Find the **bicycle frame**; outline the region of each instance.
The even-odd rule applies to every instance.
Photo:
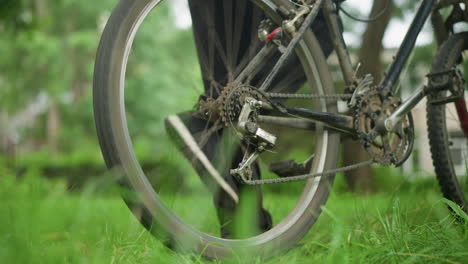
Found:
[[[392,95],[396,89],[396,84],[400,77],[403,69],[409,58],[414,48],[417,39],[424,25],[432,13],[433,17],[432,22],[435,30],[437,42],[440,44],[448,37],[449,32],[445,26],[443,20],[437,10],[462,2],[464,0],[423,0],[419,7],[413,20],[384,79],[378,87],[381,93],[384,97]],[[358,84],[355,71],[345,42],[340,27],[340,18],[334,0],[325,0],[321,1],[316,1],[312,13],[322,7],[330,34],[338,59],[345,83],[348,88],[355,88]],[[386,131],[391,132],[401,119],[402,119],[427,95],[428,87],[423,86],[419,88],[390,115],[389,117],[377,124],[379,131]],[[353,129],[352,122],[349,121],[350,116],[318,112],[306,109],[300,109],[288,108],[299,116],[321,122],[332,127],[344,130],[348,133]],[[287,125],[285,120],[281,120],[282,125]],[[297,121],[291,121],[291,125],[297,124]],[[313,23],[314,18],[307,22]],[[275,122],[272,118],[269,122]],[[301,37],[296,35],[295,39]],[[292,50],[291,44],[288,48]]]
[[[412,22],[398,51],[396,56],[379,88],[382,93],[386,95],[390,94],[396,90],[395,84],[400,77],[402,71],[415,46],[416,40],[435,5],[436,0],[423,0]],[[348,53],[346,44],[339,29],[339,18],[337,14],[332,0],[326,0],[324,4],[325,15],[330,29],[330,35],[333,40],[335,50],[339,59],[341,69],[347,86],[351,86],[355,84],[355,73]],[[394,113],[381,124],[387,131],[391,131],[396,124],[413,109],[418,102],[426,95],[424,87],[415,91],[403,104],[398,107]]]
[[[455,23],[462,21],[468,21],[468,13],[461,16],[445,22],[438,10],[468,1],[466,0],[423,0],[420,5],[400,47],[383,81],[377,88],[384,99],[394,95],[396,88],[396,84],[414,48],[417,38],[432,12],[432,22],[437,42],[439,45],[448,38]],[[316,17],[318,10],[322,9],[328,26],[329,34],[336,52],[347,90],[354,91],[360,85],[360,81],[357,77],[340,27],[341,22],[335,2],[341,0],[315,0],[299,29],[292,32],[293,38],[270,73],[265,80],[259,90],[266,91],[271,82],[286,59],[292,54],[295,47],[302,38],[306,30],[310,28]],[[281,104],[274,104],[274,108],[283,113],[293,113],[301,119],[272,117],[264,120],[269,123],[288,127],[311,127],[306,119],[324,124],[327,128],[336,130],[356,136],[354,124],[354,117],[350,115],[316,111],[309,109],[282,106]],[[376,129],[380,133],[392,132],[401,120],[407,116],[410,112],[429,92],[433,88],[430,80],[429,85],[420,87],[406,100],[396,108],[390,116],[377,122]],[[265,56],[272,48],[268,42],[239,76],[236,81],[240,82]],[[258,4],[272,6],[270,0],[257,0]],[[300,8],[297,13],[304,12]],[[278,21],[282,20],[279,16]]]

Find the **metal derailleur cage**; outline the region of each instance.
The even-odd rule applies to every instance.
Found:
[[[444,104],[454,102],[458,100],[464,96],[464,90],[465,80],[462,74],[459,69],[453,68],[453,69],[445,71],[428,74],[429,84],[426,90],[429,96],[428,97],[429,103],[436,105]]]
[[[371,90],[358,96],[355,105],[355,128],[358,134],[359,141],[374,161],[383,165],[392,165],[399,166],[407,160],[412,150],[414,142],[414,125],[412,115],[410,113],[396,125],[391,132],[385,131],[379,128],[378,124],[382,122],[392,114],[401,103],[399,98],[391,96],[383,96],[376,88],[371,88]]]
[[[230,173],[243,183],[252,179],[252,171],[251,166],[263,152],[274,147],[276,143],[277,137],[263,129],[257,123],[257,119],[260,109],[272,109],[271,104],[267,102],[266,97],[254,88],[246,85],[240,85],[231,89],[226,95],[223,107],[222,118],[226,125],[232,125],[244,144],[244,156],[242,161],[237,168],[231,169]]]

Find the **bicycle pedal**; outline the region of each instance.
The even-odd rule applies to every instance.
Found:
[[[275,162],[270,164],[269,171],[274,173],[280,177],[288,177],[298,175],[306,174],[310,172],[310,168],[312,163],[312,160],[308,161],[305,163],[297,163],[293,160],[284,160],[286,161],[281,161]]]
[[[433,105],[440,105],[450,103],[452,103],[459,100],[463,98],[463,96],[450,96],[446,97],[434,99],[429,98],[429,103]]]
[[[451,70],[428,74],[429,84],[427,88],[428,94],[428,102],[433,105],[440,105],[454,102],[464,97],[464,87],[465,81],[462,74],[456,69],[451,69]]]

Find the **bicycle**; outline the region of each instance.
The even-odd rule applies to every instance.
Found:
[[[163,183],[151,181],[139,162],[133,147],[126,114],[124,91],[127,65],[135,36],[146,17],[162,1],[156,0],[121,0],[113,12],[104,31],[97,55],[94,80],[94,110],[99,141],[107,167],[125,175],[121,183],[135,192],[137,197],[126,198],[127,204],[132,208],[145,226],[158,236],[162,235],[169,246],[176,249],[200,252],[207,258],[222,258],[235,253],[267,257],[292,247],[313,225],[327,199],[336,173],[375,163],[399,166],[407,160],[412,151],[414,140],[413,120],[410,112],[419,101],[428,97],[427,113],[429,138],[436,174],[444,196],[455,202],[467,212],[466,189],[461,183],[467,178],[456,174],[450,147],[450,136],[446,112],[451,113],[466,141],[468,137],[468,114],[465,98],[466,87],[463,77],[463,52],[468,49],[468,32],[456,33],[454,29],[458,22],[468,22],[467,2],[462,0],[423,0],[390,68],[381,84],[373,87],[371,76],[358,77],[342,35],[339,13],[341,1],[325,0],[283,0],[189,1],[197,56],[200,63],[203,92],[189,96],[188,88],[176,98],[181,102],[196,103],[195,109],[181,114],[167,113],[163,120],[157,120],[165,134],[159,134],[158,146],[165,149],[157,155],[170,154],[176,164],[171,172],[155,174],[157,179],[166,179],[164,175],[184,175],[175,180],[177,185],[192,175],[199,177],[214,196],[216,211],[221,230],[209,223],[205,232],[197,230],[204,220],[196,219],[190,225],[176,215],[192,216],[163,198],[176,196]],[[395,93],[395,87],[424,24],[431,17],[439,48],[427,84],[417,90],[403,102]],[[291,182],[287,190],[300,195],[279,224],[273,226],[272,217],[262,203],[263,191],[275,191],[269,184]],[[371,158],[355,165],[337,168],[341,136],[351,137],[360,142]],[[337,95],[324,53],[331,53],[329,42],[337,55],[346,87],[345,92]],[[247,225],[254,230],[242,235],[232,234],[235,224],[243,221],[235,218],[235,210],[242,204],[252,206],[253,217]],[[187,199],[180,203],[198,207],[201,216],[213,211],[201,205],[209,198]],[[311,29],[319,19],[327,24],[314,29],[315,34],[325,27],[330,42],[318,41]],[[341,100],[348,105],[350,112],[339,113],[336,103]],[[290,149],[290,145],[300,150],[293,154],[290,161],[282,151]],[[445,20],[440,10],[449,10],[450,14]],[[270,174],[264,173],[265,163],[269,163]],[[255,199],[243,198],[244,191]],[[160,107],[158,113],[170,110]],[[311,92],[302,87],[305,82]],[[164,92],[180,90],[167,88]],[[305,162],[297,162],[301,156]]]

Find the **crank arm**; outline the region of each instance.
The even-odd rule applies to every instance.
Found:
[[[400,105],[397,108],[389,117],[383,120],[377,124],[377,129],[382,133],[390,132],[394,130],[394,129],[403,118],[410,113],[413,108],[426,96],[426,87],[420,87],[404,102]]]

